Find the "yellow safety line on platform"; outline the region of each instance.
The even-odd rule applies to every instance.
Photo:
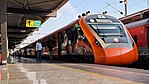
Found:
[[[148,76],[149,76],[149,74],[145,74],[141,73],[131,72],[122,70],[118,70],[114,69],[104,68],[100,67],[100,69],[113,71],[123,73],[127,72],[126,73],[141,75]],[[92,66],[79,65],[80,66],[90,67]],[[77,63],[76,65],[78,65]]]
[[[72,71],[84,73],[90,75],[100,77],[104,78],[102,77],[106,78],[116,81],[118,81],[123,82],[129,84],[127,83],[132,84],[144,84],[142,83],[136,82],[124,79],[121,79],[116,77],[108,76],[100,74],[95,73],[82,70],[78,69],[76,69],[68,67],[58,65],[54,64],[48,64],[54,66],[55,66],[68,70],[72,70]]]

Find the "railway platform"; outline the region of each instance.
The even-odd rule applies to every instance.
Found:
[[[0,68],[0,84],[148,84],[149,82],[149,72],[148,70],[138,69],[128,68],[124,67],[110,66],[96,64],[78,63],[68,63],[57,61],[42,60],[42,63],[36,63],[36,61],[35,59],[27,58],[21,58],[19,61],[16,57],[13,64],[1,65]]]

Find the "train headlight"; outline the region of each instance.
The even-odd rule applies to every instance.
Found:
[[[118,38],[114,38],[114,42],[117,43],[119,42],[119,39]]]
[[[90,19],[90,22],[94,23],[96,21],[94,19]]]

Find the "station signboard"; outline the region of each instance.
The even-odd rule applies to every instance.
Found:
[[[26,27],[36,27],[40,28],[41,26],[41,21],[39,20],[26,20]]]
[[[41,21],[39,20],[34,20],[34,27],[41,27]]]

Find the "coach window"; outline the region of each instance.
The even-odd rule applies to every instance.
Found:
[[[64,37],[63,32],[59,32],[58,37],[58,41],[59,43],[57,44],[60,44],[64,42]]]
[[[71,40],[72,36],[71,32],[71,28],[70,28],[66,30],[66,33],[68,37],[68,40]]]
[[[46,43],[44,41],[42,44],[43,49],[47,48],[46,47]]]
[[[72,41],[72,33],[71,28],[70,28],[66,30],[67,38],[68,38],[67,43],[71,45]]]
[[[56,48],[56,36],[54,34],[51,38],[50,36],[50,40],[49,40],[54,48],[55,46]]]
[[[80,25],[77,29],[78,36],[78,40],[83,40],[84,37],[82,29],[81,30]]]
[[[80,39],[78,38],[81,37],[81,29],[79,24],[75,24],[75,26],[74,26],[76,30],[76,37],[75,35],[76,40]]]
[[[74,25],[71,29],[71,40],[72,52],[73,54],[73,50],[78,38],[77,27],[76,29]]]
[[[68,35],[67,31],[63,31],[63,46],[66,46],[68,41]]]
[[[74,37],[73,36],[74,40],[73,38],[74,43],[76,43],[78,38],[78,34],[77,29],[79,27],[77,23],[73,28],[73,33],[72,33]]]

